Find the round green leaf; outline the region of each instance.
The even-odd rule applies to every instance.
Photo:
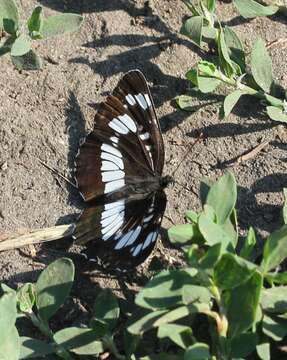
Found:
[[[74,267],[73,263],[70,259],[66,258],[62,258],[51,263],[40,275],[36,284],[36,304],[40,315],[42,319],[48,321],[50,317],[56,313],[56,312],[64,302],[66,298],[69,294],[73,283],[74,277]]]
[[[31,49],[28,53],[22,56],[12,56],[12,61],[15,67],[20,70],[38,70],[42,68],[42,61],[40,57],[32,50]]]
[[[164,270],[158,274],[148,282],[144,288],[140,291],[136,297],[135,303],[139,306],[144,308],[151,309],[165,309],[182,303],[182,287],[187,284],[192,284],[192,278],[186,271],[182,270]]]
[[[182,245],[180,244],[185,244],[188,242],[199,243],[203,243],[203,239],[199,231],[197,224],[184,224],[180,225],[177,225],[173,226],[169,229],[168,230],[168,236],[171,243]]]
[[[94,309],[93,314],[94,312],[95,319],[107,324],[109,330],[112,331],[115,326],[117,322],[119,317],[120,311],[117,299],[113,293],[110,289],[106,289],[101,291],[101,292],[97,297],[94,305]]]
[[[273,120],[286,123],[287,121],[287,113],[284,112],[282,108],[280,108],[273,106],[267,106],[267,113],[269,117]]]
[[[238,101],[243,94],[244,93],[240,90],[235,90],[235,91],[231,93],[225,97],[223,106],[224,112],[224,116],[227,117],[228,117],[231,112]]]
[[[216,285],[222,290],[229,289],[236,287],[245,282],[251,277],[256,270],[257,266],[250,262],[230,253],[225,253],[220,259],[215,266],[214,271],[214,280]]]
[[[231,214],[235,206],[237,198],[237,192],[236,181],[234,175],[228,170],[224,175],[217,180],[210,188],[208,192],[206,200],[206,204],[210,205],[215,211],[217,218],[217,222],[220,224],[224,224]]]
[[[10,292],[9,293],[5,293],[1,296],[0,301],[0,330],[1,338],[4,339],[8,333],[12,330],[16,321],[17,314],[16,301],[16,293]]]
[[[96,333],[93,329],[85,328],[74,327],[70,327],[59,331],[54,335],[54,339],[58,345],[60,345],[66,349],[71,351],[78,355],[98,355],[105,350],[104,349],[102,342],[98,340],[98,337]]]
[[[185,352],[184,356],[184,360],[206,360],[210,358],[209,346],[207,344],[198,342],[198,343],[195,344],[189,347]]]
[[[273,287],[268,289],[264,289],[262,293],[261,301],[261,305],[264,311],[276,314],[283,314],[287,312],[287,286],[280,286],[276,287]]]
[[[53,344],[48,344],[40,340],[35,339],[27,337],[20,337],[21,348],[20,349],[20,359],[35,358],[51,354],[55,352],[55,348]]]
[[[83,21],[83,17],[81,15],[68,13],[63,14],[51,16],[43,20],[41,32],[44,38],[52,37],[76,31],[79,29]]]
[[[190,18],[182,25],[181,32],[184,35],[188,36],[192,41],[193,42],[200,47],[201,47],[202,33],[203,21],[203,17],[201,16],[194,16]]]
[[[11,34],[14,34],[17,30],[19,26],[19,16],[17,6],[14,0],[1,0],[0,3],[0,30],[4,27],[5,31]]]
[[[272,67],[272,62],[267,50],[264,42],[260,37],[255,43],[252,50],[251,57],[251,71],[255,81],[265,92],[269,93],[273,82]]]
[[[274,14],[279,10],[278,6],[265,6],[256,1],[252,0],[233,0],[240,14],[245,18],[252,18],[260,16],[269,16]]]
[[[12,46],[11,49],[11,55],[16,57],[25,55],[26,54],[31,50],[31,41],[29,37],[25,34],[21,34],[15,41]]]
[[[31,311],[35,303],[35,289],[34,284],[29,283],[25,283],[17,292],[17,300],[19,309],[23,312],[27,312]]]
[[[15,326],[13,326],[7,333],[7,329],[4,337],[2,332],[1,334],[0,341],[0,360],[18,360],[20,355],[20,340],[18,332]]]

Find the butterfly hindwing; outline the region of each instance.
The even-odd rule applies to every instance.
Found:
[[[123,269],[136,266],[145,260],[151,252],[154,247],[159,231],[166,204],[166,197],[163,191],[159,191],[150,197],[139,200],[118,200],[114,202],[85,209],[80,218],[74,236],[80,239],[79,243],[86,245],[86,253],[89,258],[99,258],[104,265],[111,266]]]

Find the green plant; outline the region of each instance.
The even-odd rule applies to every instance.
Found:
[[[237,197],[237,191],[235,179],[232,173],[228,172],[214,183],[206,181],[201,184],[201,197],[203,209],[199,214],[191,210],[186,212],[187,223],[170,228],[168,234],[171,242],[182,247],[186,258],[186,266],[180,269],[164,270],[151,279],[139,293],[135,301],[139,309],[131,318],[128,330],[136,336],[142,336],[145,332],[156,331],[158,341],[167,340],[165,359],[242,359],[256,351],[258,356],[263,360],[270,359],[270,343],[279,341],[287,335],[287,272],[278,273],[278,267],[287,255],[287,226],[285,225],[266,239],[262,254],[262,259],[259,264],[254,261],[256,254],[256,236],[254,230],[250,228],[246,237],[242,239],[239,247],[235,206]]]
[[[51,263],[40,275],[36,284],[26,283],[16,291],[3,284],[1,286],[3,294],[0,298],[0,328],[1,332],[0,347],[0,360],[9,360],[28,359],[38,357],[44,357],[50,354],[55,354],[59,357],[68,360],[73,359],[73,354],[80,356],[96,356],[107,349],[119,359],[123,358],[118,352],[114,342],[112,332],[117,322],[119,315],[119,308],[117,300],[110,290],[103,290],[96,298],[89,325],[85,327],[69,327],[53,332],[49,325],[50,318],[59,310],[69,295],[74,279],[74,265],[70,259],[62,258]],[[30,320],[35,327],[46,337],[47,341],[40,340],[23,336],[19,336],[16,325],[16,318],[24,317]]]
[[[42,61],[32,48],[32,42],[36,40],[44,39],[70,32],[78,30],[83,21],[83,17],[77,14],[66,13],[58,15],[50,16],[46,18],[43,17],[41,5],[35,8],[26,23],[27,28],[27,32],[22,32],[21,27],[18,9],[14,1],[15,0],[0,0],[0,40],[4,32],[4,41],[0,49],[0,56],[5,54],[10,53],[13,64],[20,70],[36,70],[42,68]]]
[[[192,69],[185,74],[187,78],[201,93],[208,93],[213,91],[220,85],[224,85],[231,89],[231,92],[226,96],[220,113],[221,117],[227,117],[230,113],[242,95],[250,95],[255,97],[265,105],[267,113],[270,119],[281,122],[287,122],[287,109],[286,92],[275,83],[272,72],[272,62],[262,39],[258,39],[254,45],[251,54],[251,73],[247,73],[245,62],[245,54],[241,43],[238,37],[227,27],[223,28],[219,28],[217,41],[218,57],[212,62],[202,60],[198,64],[196,69]],[[177,98],[177,103],[181,109],[187,110],[191,107],[193,100],[191,96],[184,95]]]
[[[251,18],[263,16],[269,16],[273,15],[278,12],[280,13],[287,14],[287,9],[286,4],[284,5],[283,1],[278,0],[280,1],[267,0],[265,1],[261,0],[257,1],[253,0],[233,0],[234,4],[241,16],[245,18]]]

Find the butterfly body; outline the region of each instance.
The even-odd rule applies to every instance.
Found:
[[[82,144],[75,162],[76,168],[76,178],[79,190],[87,205],[76,224],[74,235],[77,243],[86,245],[86,253],[89,258],[99,259],[102,264],[124,269],[136,266],[146,259],[155,245],[166,204],[166,197],[163,189],[173,180],[168,176],[162,176],[164,160],[164,149],[162,137],[148,85],[145,78],[139,70],[132,70],[122,78],[112,94],[100,106],[95,118],[94,128]]]

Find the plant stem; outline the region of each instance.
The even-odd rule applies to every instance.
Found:
[[[30,313],[26,313],[26,315],[38,329],[54,343],[55,347],[55,353],[60,357],[63,359],[68,360],[73,360],[73,358],[65,348],[58,344],[54,341],[54,334],[45,322],[43,321],[32,312]]]
[[[121,355],[118,350],[114,342],[112,337],[109,335],[105,335],[103,339],[103,342],[106,348],[108,348],[113,355],[118,359],[120,360],[124,360],[126,359],[125,356]]]

